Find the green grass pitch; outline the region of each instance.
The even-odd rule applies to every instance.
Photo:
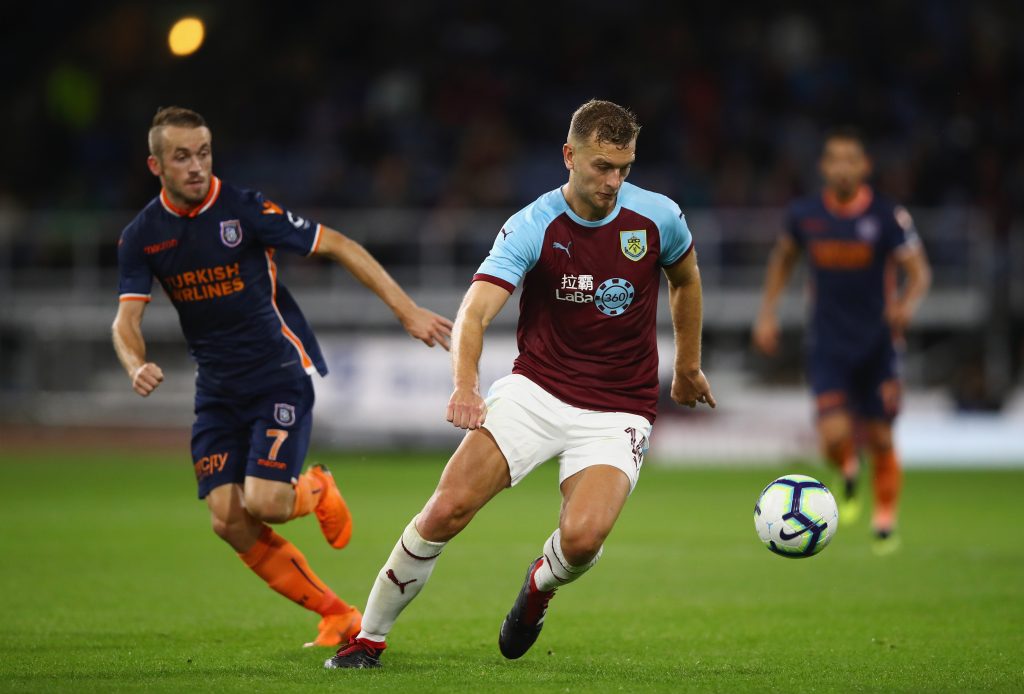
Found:
[[[820,473],[814,466],[794,464],[784,468],[673,470],[647,466],[597,569],[553,599],[544,634],[521,661],[505,662],[496,648],[497,631],[529,563],[557,521],[556,466],[546,465],[516,488],[499,496],[445,552],[429,585],[397,623],[381,671],[329,672],[320,667],[330,650],[299,647],[313,636],[316,617],[270,592],[209,529],[205,506],[195,500],[190,463],[174,452],[0,452],[4,524],[0,536],[0,690],[23,691],[489,691],[552,692],[715,691],[719,692],[1024,691],[1024,545],[1020,512],[1024,472],[908,472],[900,553],[882,559],[871,555],[867,522],[841,527],[830,547],[814,559],[785,560],[762,548],[752,527],[754,497],[774,475],[786,472]],[[315,570],[344,598],[363,607],[372,579],[405,524],[430,494],[446,456],[312,455],[333,468],[357,520],[352,543],[341,553],[328,548],[311,517],[278,529],[305,552]]]

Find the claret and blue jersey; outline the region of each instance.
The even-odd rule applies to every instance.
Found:
[[[564,402],[585,409],[630,412],[654,421],[658,394],[658,357],[655,325],[662,268],[679,263],[692,249],[692,238],[680,208],[668,198],[624,182],[619,191],[616,207],[603,220],[587,221],[572,211],[559,188],[547,193],[509,219],[498,234],[491,250],[473,280],[491,282],[511,292],[523,282],[517,338],[520,353],[512,371],[526,376]]]
[[[316,251],[323,227],[277,206],[257,192],[236,189],[213,177],[207,199],[191,212],[175,208],[163,190],[124,230],[119,243],[120,301],[149,301],[154,277],[174,304],[192,356],[198,364],[198,384],[215,387],[228,384],[236,391],[246,392],[315,372],[328,372],[314,334],[291,295],[278,281],[274,255],[278,248],[306,255]]]

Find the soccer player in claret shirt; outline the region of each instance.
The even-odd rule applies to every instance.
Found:
[[[753,329],[754,345],[769,356],[778,352],[779,330],[775,314],[779,296],[802,251],[807,255],[812,293],[811,319],[807,337],[807,375],[817,403],[817,428],[823,454],[844,478],[844,492],[840,499],[840,519],[851,523],[860,512],[856,490],[859,439],[864,441],[873,461],[875,502],[872,516],[876,552],[885,554],[899,546],[894,534],[902,475],[894,445],[892,424],[900,408],[901,386],[899,359],[904,332],[930,284],[930,268],[910,215],[905,209],[879,195],[866,183],[872,168],[859,132],[843,127],[826,136],[819,167],[825,183],[823,193],[795,201],[789,208],[785,232],[781,234],[769,259],[761,309]],[[897,291],[895,270],[898,266],[906,278],[901,291]]]
[[[634,161],[639,126],[632,112],[608,101],[589,101],[574,113],[563,155],[568,183],[542,196],[507,221],[474,278],[457,316],[453,337],[454,391],[447,407],[447,420],[468,432],[447,465],[433,495],[407,526],[372,587],[359,636],[324,664],[329,668],[378,667],[386,638],[398,616],[425,585],[445,545],[466,526],[481,507],[502,490],[515,484],[552,456],[559,456],[562,509],[558,527],[541,544],[541,555],[530,562],[523,585],[499,631],[499,649],[506,658],[521,658],[536,640],[555,589],[577,580],[598,562],[604,542],[637,481],[656,413],[658,378],[656,315],[662,272],[667,276],[676,343],[671,397],[681,405],[716,404],[701,368],[702,291],[690,233],[679,207],[670,199],[624,182]],[[519,351],[512,374],[496,381],[484,399],[479,390],[478,364],[485,330],[521,281],[523,285],[517,338]]]
[[[301,552],[269,526],[314,512],[328,543],[340,550],[351,535],[351,516],[330,472],[321,465],[301,473],[310,438],[314,397],[311,373],[328,373],[314,334],[295,301],[279,282],[274,257],[277,250],[325,257],[340,263],[390,307],[409,334],[430,346],[449,343],[451,321],[417,306],[362,246],[331,229],[298,216],[256,193],[231,187],[212,174],[211,133],[200,114],[173,106],[157,112],[149,132],[149,170],[163,183],[161,193],[124,229],[119,243],[120,305],[113,327],[113,344],[136,392],[145,398],[164,381],[160,366],[148,361],[141,326],[155,276],[176,309],[197,370],[192,455],[199,497],[207,502],[214,532],[235,550],[246,565],[276,591],[322,617],[313,645],[336,646],[357,633],[362,615],[335,595],[310,567]]]

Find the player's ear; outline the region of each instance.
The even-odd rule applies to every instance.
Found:
[[[162,167],[158,158],[153,155],[149,155],[147,158],[147,165],[151,173],[155,176],[159,177],[162,173]]]
[[[563,157],[566,168],[571,171],[574,169],[574,154],[575,154],[573,146],[568,142],[563,145]]]

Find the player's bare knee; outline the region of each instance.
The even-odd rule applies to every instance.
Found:
[[[291,516],[292,507],[294,502],[290,504],[283,500],[271,497],[259,497],[252,499],[246,498],[246,508],[250,515],[254,518],[265,523],[282,523],[288,520]]]
[[[563,554],[571,566],[582,566],[589,563],[600,551],[603,543],[594,541],[581,541],[567,545],[563,539],[562,546]]]
[[[211,516],[211,524],[213,532],[219,537],[224,540],[230,542],[233,532],[232,523],[226,519],[215,516]]]
[[[283,523],[291,518],[295,502],[295,492],[291,485],[254,480],[250,478],[246,482],[243,495],[245,508],[249,515],[258,520],[267,523]]]
[[[598,554],[608,534],[600,529],[581,523],[579,524],[563,524],[560,534],[562,552],[568,562],[574,566],[580,566],[589,562]]]
[[[476,510],[472,505],[451,495],[435,495],[428,503],[419,517],[417,524],[418,531],[423,538],[430,541],[441,542],[450,540],[468,525]]]
[[[253,531],[245,520],[240,518],[234,519],[211,516],[211,522],[212,528],[215,534],[231,546],[238,552],[243,552],[248,550],[254,540]]]
[[[435,505],[428,511],[421,515],[418,525],[418,530],[424,539],[437,542],[445,542],[453,538],[466,527],[471,517],[461,506]]]

